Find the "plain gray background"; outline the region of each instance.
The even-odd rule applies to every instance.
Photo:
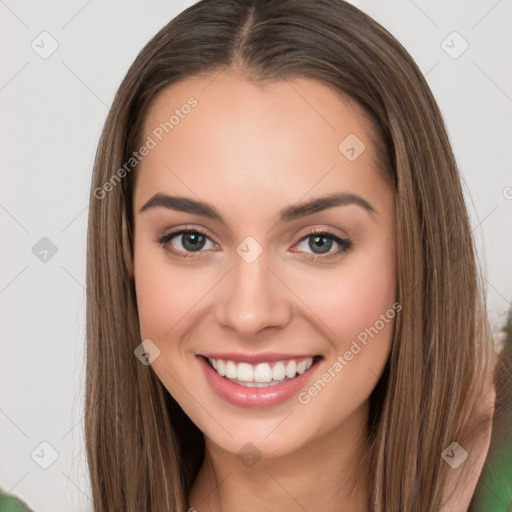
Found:
[[[25,499],[36,512],[92,511],[83,440],[83,414],[85,326],[85,245],[88,197],[93,160],[100,132],[116,89],[138,51],[167,22],[194,1],[104,1],[94,0],[52,1],[0,0],[0,31],[2,63],[0,81],[1,131],[1,163],[0,220],[2,233],[0,287],[1,322],[0,401],[0,487]],[[360,0],[352,2],[386,27],[408,49],[425,75],[442,110],[463,177],[473,228],[485,274],[491,323],[498,329],[512,300],[512,172],[510,150],[512,143],[512,0],[453,1],[395,0],[385,2]],[[53,46],[59,44],[54,54],[42,59]]]

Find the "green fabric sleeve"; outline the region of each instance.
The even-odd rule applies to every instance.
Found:
[[[0,489],[0,512],[33,512],[26,504],[19,499],[14,496],[5,494]]]
[[[501,426],[500,436],[492,443],[487,460],[484,467],[478,487],[478,512],[512,512],[512,411],[510,411],[505,424]]]
[[[475,495],[475,512],[512,512],[512,311],[509,315],[507,325],[504,331],[507,335],[505,340],[504,361],[499,373],[497,392],[499,404],[497,403],[499,412],[495,418],[490,448]]]

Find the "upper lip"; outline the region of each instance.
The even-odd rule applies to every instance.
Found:
[[[217,359],[228,360],[239,363],[243,362],[251,364],[256,364],[266,362],[282,361],[292,359],[301,360],[310,357],[315,357],[315,354],[288,354],[271,352],[253,353],[243,353],[227,352],[225,353],[216,353],[198,354],[210,359]]]

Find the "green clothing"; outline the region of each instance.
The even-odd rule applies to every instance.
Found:
[[[506,332],[505,349],[506,361],[505,368],[501,367],[498,374],[497,393],[497,408],[494,420],[490,446],[487,457],[468,512],[512,512],[512,380],[512,314],[508,321]]]
[[[32,512],[32,510],[27,507],[27,505],[14,496],[4,494],[0,489],[0,512]]]
[[[489,464],[484,470],[483,475],[479,482],[482,488],[481,493],[481,498],[478,503],[478,512],[512,512],[512,442],[509,442],[508,446],[504,447],[499,453],[495,453]]]
[[[474,495],[469,511],[473,512],[512,512],[512,439],[509,438],[508,443],[498,447],[491,448],[488,456],[488,460],[485,464]]]

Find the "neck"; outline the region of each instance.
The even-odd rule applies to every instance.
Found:
[[[244,466],[235,453],[226,451],[206,437],[205,444],[206,451],[205,458],[189,495],[189,506],[199,512],[269,512],[277,510],[321,510],[325,512],[368,512],[370,491],[368,473],[365,458],[364,428],[369,413],[366,404],[335,430],[316,437],[293,452],[279,457],[264,457],[249,467]],[[356,472],[361,465],[361,474]]]

